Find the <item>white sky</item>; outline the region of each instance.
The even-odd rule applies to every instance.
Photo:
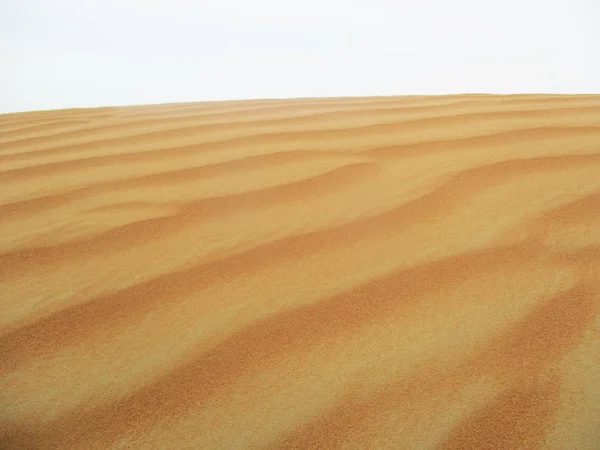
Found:
[[[474,93],[600,93],[600,0],[305,0],[294,2],[271,0],[0,0],[0,113],[59,108],[257,98]]]

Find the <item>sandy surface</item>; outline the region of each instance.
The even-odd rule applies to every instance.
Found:
[[[160,448],[221,449],[271,448],[288,449],[494,449],[499,448],[600,449],[600,96],[469,96],[248,101],[36,112],[0,115],[0,447],[57,449]]]

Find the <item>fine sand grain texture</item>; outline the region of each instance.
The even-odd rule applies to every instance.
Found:
[[[600,450],[600,96],[518,95],[513,96],[465,95],[455,96],[238,101],[0,114],[0,449],[586,449]]]

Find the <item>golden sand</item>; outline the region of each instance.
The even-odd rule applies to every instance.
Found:
[[[276,100],[202,103],[17,113],[0,115],[0,448],[71,449],[147,448],[202,449],[596,449],[600,448],[600,96],[519,95],[511,96],[465,95],[459,96]]]

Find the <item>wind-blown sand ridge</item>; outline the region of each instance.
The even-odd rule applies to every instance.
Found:
[[[474,95],[237,101],[49,111],[0,115],[0,448],[219,448],[534,449],[600,449],[600,95]]]

